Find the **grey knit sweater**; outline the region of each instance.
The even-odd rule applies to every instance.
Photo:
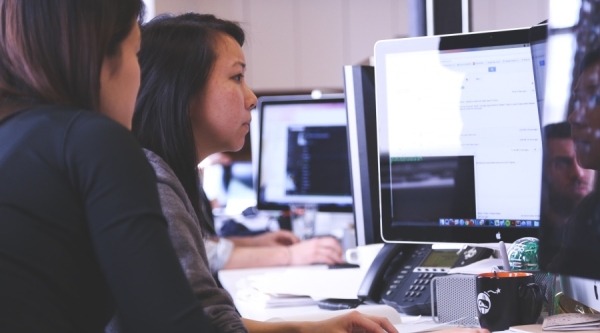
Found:
[[[231,297],[226,291],[218,287],[211,274],[205,249],[203,236],[198,219],[182,185],[170,167],[158,156],[151,151],[145,150],[146,156],[156,173],[159,194],[163,213],[167,221],[170,237],[181,264],[196,297],[202,305],[207,315],[220,332],[248,332],[233,304]],[[106,333],[118,333],[123,331],[119,328],[118,320],[113,319],[106,329]]]

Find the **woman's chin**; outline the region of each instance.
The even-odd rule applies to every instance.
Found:
[[[243,138],[240,142],[236,143],[231,151],[234,152],[240,151],[244,146],[245,141]]]

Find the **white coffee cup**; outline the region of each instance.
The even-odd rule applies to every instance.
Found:
[[[345,254],[345,258],[346,262],[353,264],[359,265],[361,269],[368,269],[375,258],[384,244],[369,244],[371,245],[360,246],[346,250]]]
[[[292,231],[296,236],[302,240],[307,240],[315,236],[316,228],[316,218],[318,207],[316,204],[306,203],[300,203],[296,204],[290,204],[290,217],[291,221]]]

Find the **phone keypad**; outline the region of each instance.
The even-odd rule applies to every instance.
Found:
[[[430,297],[430,290],[429,286],[433,278],[437,276],[446,275],[449,268],[443,267],[420,266],[429,253],[431,253],[431,246],[425,245],[411,248],[412,253],[408,252],[406,256],[400,253],[390,262],[383,278],[383,285],[385,289],[381,290],[381,295],[383,303],[391,302],[399,307],[398,311],[409,314],[419,314],[426,313],[430,311],[429,301]]]
[[[409,274],[408,278],[411,278],[412,282],[408,287],[403,288],[403,292],[398,290],[399,285],[403,280],[408,277],[402,275],[398,275],[384,295],[389,296],[397,291],[401,292],[401,301],[404,302],[412,303],[416,302],[420,300],[420,298],[428,296],[428,292],[427,291],[432,279],[439,275],[446,275],[442,273],[418,273]]]

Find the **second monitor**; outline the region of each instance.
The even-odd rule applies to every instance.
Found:
[[[293,203],[316,203],[321,211],[352,212],[352,202],[346,128],[346,113],[343,94],[325,95],[319,99],[314,99],[309,95],[287,96],[266,96],[259,98],[257,107],[260,114],[260,130],[257,208],[263,210],[285,210]]]

